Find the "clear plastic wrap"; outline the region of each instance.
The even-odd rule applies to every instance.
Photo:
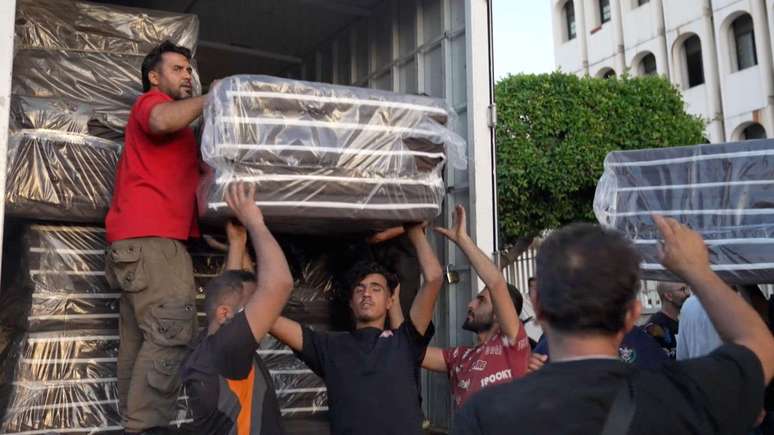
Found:
[[[10,215],[73,222],[102,222],[109,206],[123,133],[132,106],[142,89],[140,66],[146,53],[166,39],[194,50],[198,34],[198,18],[193,15],[100,5],[69,0],[20,0],[17,4],[10,127],[13,132],[9,149],[7,205]],[[199,91],[198,80],[194,80],[194,93]]]
[[[82,221],[87,222],[102,219],[109,209],[113,188],[116,166],[121,150],[121,144],[92,136],[76,133],[61,132],[55,130],[35,129],[18,131],[10,134],[9,139],[6,202],[6,208],[9,215],[37,218],[43,217],[60,221]]]
[[[114,292],[105,280],[104,265],[106,245],[103,228],[86,226],[35,224],[9,229],[5,248],[20,255],[4,257],[4,285],[0,295],[0,329],[4,334],[0,347],[2,383],[0,389],[0,433],[85,433],[122,431],[118,414],[116,375],[116,358],[119,344],[118,327],[120,293]],[[202,286],[222,269],[225,255],[197,249],[191,252],[197,285]],[[188,420],[186,397],[181,395],[178,404],[178,419],[171,425],[176,426]],[[200,323],[204,325],[204,313],[199,313]],[[199,292],[198,302],[203,304],[203,293]]]
[[[644,259],[643,272],[646,279],[663,280],[676,280],[658,263],[657,254],[660,237],[650,215],[656,213],[674,218],[701,233],[708,244],[712,268],[729,284],[774,283],[774,139],[745,142],[618,152],[609,153],[605,161],[603,175],[598,183],[594,204],[594,211],[599,222],[622,231],[633,240]]]
[[[17,49],[33,48],[42,49],[144,55],[159,43],[167,39],[195,51],[198,35],[199,22],[195,15],[131,8],[68,0],[17,0],[15,32]]]
[[[224,78],[211,90],[205,106],[201,156],[215,171],[201,184],[199,204],[203,207],[202,214],[212,217],[227,215],[228,210],[223,199],[225,186],[232,181],[241,180],[256,183],[259,204],[268,220],[276,226],[304,222],[295,229],[317,228],[347,231],[363,223],[368,227],[384,226],[398,222],[428,220],[440,214],[444,191],[442,169],[448,158],[456,167],[465,168],[465,140],[453,131],[454,113],[443,101],[425,97],[403,95],[377,90],[307,82],[264,76],[241,75]],[[345,225],[320,225],[326,221]]]

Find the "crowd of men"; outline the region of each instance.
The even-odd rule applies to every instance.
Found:
[[[118,368],[119,404],[126,433],[165,433],[175,416],[179,392],[185,387],[193,412],[193,434],[283,434],[281,417],[271,378],[255,351],[268,333],[287,345],[326,384],[332,434],[423,434],[419,368],[447,374],[456,410],[452,434],[748,434],[764,419],[764,389],[774,375],[774,338],[757,312],[713,273],[702,237],[675,220],[653,216],[663,238],[661,262],[685,283],[662,283],[658,289],[663,308],[643,328],[635,327],[642,308],[638,298],[641,260],[631,243],[618,233],[592,224],[576,224],[554,231],[539,248],[536,277],[529,282],[529,297],[545,336],[533,353],[519,314],[522,302],[520,291],[507,284],[499,269],[468,235],[465,208],[456,207],[453,227],[433,229],[459,247],[486,286],[471,302],[462,328],[475,334],[476,345],[441,349],[429,345],[435,331],[431,317],[445,278],[422,223],[407,224],[393,236],[404,232],[416,252],[423,280],[405,319],[399,302],[400,277],[374,261],[353,264],[347,282],[347,300],[355,322],[351,331],[322,332],[281,316],[294,284],[287,260],[255,203],[255,186],[238,183],[229,186],[225,199],[239,224],[229,223],[228,269],[205,286],[207,329],[197,331],[192,263],[184,242],[199,235],[194,197],[201,171],[198,146],[190,124],[201,115],[205,96],[192,97],[192,71],[189,51],[166,42],[148,54],[141,69],[144,91],[132,108],[106,226],[108,242],[107,277],[122,292]],[[718,338],[712,348],[688,333],[707,329],[686,323],[686,316],[700,323],[702,314]],[[705,351],[697,355],[692,348],[700,341]],[[256,255],[252,260],[247,253],[248,238]],[[682,361],[681,341],[689,341]]]

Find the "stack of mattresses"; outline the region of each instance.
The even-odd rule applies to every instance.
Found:
[[[9,138],[7,203],[9,214],[23,217],[61,221],[100,222],[108,210],[116,165],[121,149],[123,132],[132,105],[142,90],[140,68],[144,55],[166,39],[194,50],[198,32],[198,20],[195,16],[100,5],[68,0],[19,0],[17,4],[12,94],[11,134]]]
[[[465,141],[452,131],[453,112],[443,101],[425,97],[401,95],[389,92],[260,76],[243,75],[230,77],[220,81],[211,92],[205,108],[202,147],[203,158],[214,170],[200,192],[200,204],[207,209],[202,213],[211,217],[229,214],[224,199],[225,186],[234,180],[256,184],[258,201],[270,225],[277,226],[298,224],[293,229],[315,229],[351,231],[357,227],[372,228],[410,221],[429,220],[439,215],[444,192],[442,168],[449,158],[456,164],[464,164]]]
[[[103,228],[71,225],[34,225],[22,228],[6,247],[14,247],[18,257],[6,261],[6,271],[14,267],[16,274],[12,282],[5,287],[0,302],[0,326],[6,331],[13,331],[3,354],[3,385],[0,391],[1,433],[46,433],[50,432],[85,433],[122,430],[117,406],[116,359],[119,345],[118,326],[120,293],[112,292],[105,278],[104,265],[106,245]],[[195,250],[192,254],[197,285],[202,286],[222,269],[224,259],[223,254]],[[172,424],[185,422],[188,418],[185,397],[181,397],[179,419]],[[204,314],[200,312],[200,319],[204,324]]]
[[[657,254],[660,237],[651,216],[655,213],[674,218],[701,233],[709,248],[712,268],[729,284],[774,283],[774,140],[759,140],[738,143],[718,144],[609,153],[605,161],[605,171],[597,187],[594,208],[598,220],[603,224],[620,230],[633,240],[644,259],[643,270],[645,278],[659,280],[676,280],[659,264]]]

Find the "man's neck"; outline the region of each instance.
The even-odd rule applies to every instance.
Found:
[[[358,330],[366,328],[374,328],[382,330],[384,329],[385,319],[383,318],[378,320],[362,322],[360,321],[356,321],[356,325],[355,329]]]
[[[500,329],[499,324],[494,323],[492,327],[485,331],[477,333],[477,344],[479,345],[485,343],[493,336],[498,333]]]
[[[618,349],[623,336],[621,333],[612,336],[600,335],[573,335],[553,332],[547,330],[546,333],[548,338],[550,353],[550,358],[552,362],[560,362],[564,360],[605,357],[618,358]]]
[[[679,314],[679,308],[674,305],[670,303],[666,303],[662,305],[661,313],[662,312],[668,317],[673,320],[678,320]]]

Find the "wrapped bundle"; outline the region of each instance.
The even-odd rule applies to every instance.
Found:
[[[69,0],[20,0],[17,4],[12,95],[11,131],[9,153],[7,202],[9,214],[23,217],[78,222],[102,222],[109,207],[115,172],[124,130],[132,105],[142,90],[140,67],[145,55],[165,39],[194,50],[198,32],[198,20],[196,16],[101,5]],[[194,88],[198,93],[198,80],[194,79]]]
[[[121,150],[121,144],[89,135],[40,129],[30,130],[20,130],[10,134],[7,177],[6,208],[9,214],[30,218],[45,218],[62,221],[92,221],[105,215],[110,205],[117,161]]]
[[[745,142],[618,152],[610,153],[605,160],[604,173],[598,184],[594,204],[594,211],[600,223],[620,230],[632,239],[644,258],[643,271],[646,278],[658,280],[676,280],[658,263],[657,253],[660,236],[650,215],[655,213],[674,218],[701,233],[709,248],[712,268],[729,284],[774,283],[774,139]]]
[[[5,256],[4,268],[9,274],[14,273],[0,293],[0,329],[6,336],[0,345],[2,356],[0,367],[0,433],[38,433],[59,432],[78,433],[111,432],[122,433],[121,421],[118,415],[116,365],[119,342],[118,326],[120,294],[110,288],[105,278],[104,265],[106,246],[103,228],[85,226],[32,224],[9,232],[6,248],[18,252],[18,256]],[[224,254],[197,249],[192,252],[196,284],[202,286],[223,268]],[[179,401],[179,418],[172,425],[181,424],[188,420],[186,398],[182,395]],[[199,318],[204,326],[204,312],[199,312]],[[198,298],[198,303],[204,302],[202,293]]]
[[[452,131],[453,112],[441,101],[424,97],[408,96],[375,90],[297,81],[264,76],[232,76],[219,82],[212,91],[205,107],[202,157],[214,170],[201,187],[199,204],[203,206],[202,214],[211,217],[224,216],[229,212],[223,199],[226,186],[233,181],[251,182],[257,186],[258,202],[267,218],[275,227],[314,220],[316,229],[354,231],[357,223],[372,228],[403,222],[433,219],[440,213],[444,190],[442,169],[448,158],[458,167],[464,167],[465,141]],[[336,223],[347,223],[345,227],[331,225]],[[299,225],[300,230],[308,229],[308,225]]]

